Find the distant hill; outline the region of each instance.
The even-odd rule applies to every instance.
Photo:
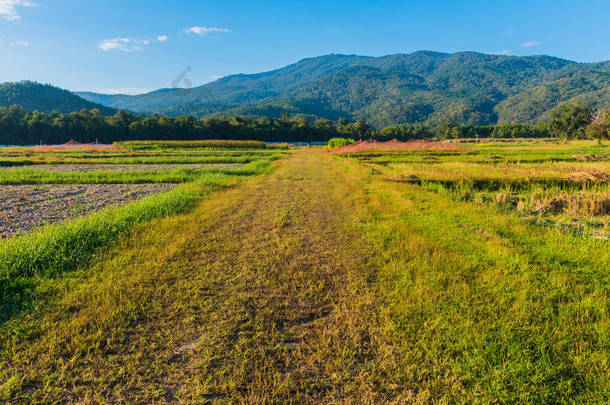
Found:
[[[451,54],[426,51],[375,57],[349,55],[330,55],[306,59],[283,68],[264,73],[232,75],[202,86],[190,89],[164,89],[137,96],[119,95],[110,96],[91,93],[75,93],[88,100],[112,107],[141,112],[156,112],[174,116],[188,114],[200,117],[213,115],[222,116],[244,115],[278,117],[284,112],[333,119],[341,117],[352,119],[363,118],[378,127],[394,124],[420,122],[433,124],[449,119],[475,124],[492,124],[500,122],[533,123],[545,120],[551,110],[561,102],[579,98],[600,107],[610,107],[608,76],[610,72],[610,63],[583,64],[548,56],[517,57],[466,52]]]
[[[606,66],[600,65],[563,73],[542,84],[526,90],[508,98],[496,106],[500,124],[513,122],[526,123],[534,123],[548,118],[553,107],[561,103],[576,100],[588,103],[596,108],[605,108],[610,107],[610,70]]]
[[[62,113],[68,113],[85,109],[92,109],[97,108],[105,115],[112,115],[117,111],[113,108],[109,107],[86,100],[68,91],[46,84],[42,84],[29,81],[24,81],[15,83],[6,83],[0,84],[0,106],[10,106],[16,104],[21,106],[27,110],[33,111],[50,112],[57,110]]]

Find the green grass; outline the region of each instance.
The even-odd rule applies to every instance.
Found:
[[[135,157],[95,158],[54,158],[46,157],[42,159],[8,158],[0,159],[0,167],[20,166],[52,164],[114,164],[118,165],[141,164],[242,164],[251,162],[262,159],[277,159],[279,155],[275,154],[269,154],[262,156],[203,156],[199,157],[179,156],[157,156]]]
[[[104,249],[108,248],[119,238],[126,235],[138,225],[157,218],[184,212],[205,194],[224,185],[231,177],[259,175],[271,169],[271,161],[258,159],[242,167],[226,169],[180,170],[153,172],[58,172],[36,171],[25,168],[0,171],[0,184],[7,184],[145,183],[190,183],[158,195],[150,196],[122,207],[111,207],[85,218],[62,224],[55,224],[0,242],[0,323],[35,303],[35,290],[41,279],[53,278],[66,271],[71,270],[89,261]]]
[[[183,186],[162,194],[148,197],[122,207],[114,207],[106,209],[89,217],[64,224],[50,225],[38,231],[34,231],[0,243],[0,311],[0,323],[31,304],[34,299],[30,293],[40,278],[51,278],[85,263],[100,252],[100,248],[106,248],[122,235],[126,234],[139,224],[160,217],[183,212],[194,204],[202,195],[200,190],[192,186]],[[212,184],[220,184],[221,176],[209,177],[205,179]]]
[[[284,154],[289,153],[285,150],[259,149],[233,149],[179,148],[168,150],[144,150],[136,151],[127,149],[123,150],[93,152],[83,151],[67,151],[57,152],[39,151],[19,149],[7,149],[0,152],[0,156],[4,157],[21,158],[35,158],[39,159],[50,158],[84,158],[99,159],[129,157],[178,156],[187,157],[199,157],[214,156],[218,157],[229,156],[267,156],[271,154]]]
[[[270,166],[270,160],[264,159],[257,159],[243,166],[234,168],[217,168],[187,169],[183,168],[171,170],[151,171],[94,171],[72,172],[58,172],[43,170],[36,170],[24,167],[0,170],[0,184],[117,184],[140,183],[184,183],[196,181],[202,175],[208,173],[215,173],[235,175],[254,175]]]
[[[457,202],[442,194],[431,192],[414,185],[384,187],[374,184],[370,191],[384,200],[365,225],[364,232],[370,242],[382,290],[388,294],[390,309],[388,316],[395,346],[392,352],[401,354],[391,366],[393,370],[410,370],[403,376],[393,377],[405,386],[416,385],[422,397],[443,402],[463,401],[522,402],[605,401],[610,394],[606,363],[608,359],[608,300],[610,258],[607,243],[575,237],[524,223],[518,216],[465,202]]]
[[[563,144],[536,141],[532,143],[521,144],[515,141],[510,142],[483,144],[460,144],[467,150],[457,151],[448,150],[444,151],[427,151],[423,150],[405,151],[398,150],[392,151],[361,151],[341,156],[355,158],[371,163],[384,165],[396,163],[474,163],[478,164],[519,163],[574,162],[577,159],[589,156],[605,157],[610,160],[610,149],[606,146],[600,146],[591,142],[575,141]]]

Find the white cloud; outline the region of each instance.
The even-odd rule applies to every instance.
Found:
[[[512,35],[515,31],[513,28],[510,28],[505,31],[500,33],[498,36],[500,37],[504,37]]]
[[[149,40],[140,40],[129,38],[115,38],[113,39],[107,39],[102,41],[98,44],[98,48],[104,51],[118,50],[126,52],[137,51],[143,50],[142,46],[151,44]]]
[[[104,94],[114,95],[118,94],[131,95],[136,95],[148,93],[152,91],[151,89],[139,88],[132,88],[128,87],[126,88],[115,88],[105,89],[97,91],[97,93]]]
[[[208,35],[206,34],[214,32],[224,33],[231,32],[231,30],[226,28],[207,27],[203,27],[195,26],[184,30],[187,33],[193,33],[202,36]]]
[[[6,20],[13,21],[21,19],[21,16],[16,8],[20,7],[31,7],[36,4],[27,0],[0,0],[0,15]]]
[[[13,42],[9,44],[9,46],[14,47],[25,47],[29,46],[29,43],[25,41],[18,40],[18,41]]]
[[[496,52],[493,54],[498,55],[510,55],[512,52],[512,50],[501,50],[503,51]]]
[[[168,36],[164,35],[161,35],[157,37],[157,40],[160,42],[166,42],[168,40]]]
[[[530,41],[521,45],[522,47],[527,48],[535,46],[540,45],[543,43],[539,41]]]
[[[208,77],[213,80],[217,80],[222,78],[225,76],[216,75],[212,75]]]

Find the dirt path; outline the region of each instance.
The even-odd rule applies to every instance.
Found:
[[[17,366],[2,376],[13,376],[14,398],[71,401],[200,401],[204,400],[239,401],[327,401],[370,390],[360,379],[371,339],[367,319],[359,319],[354,307],[371,305],[372,299],[359,287],[363,285],[361,245],[351,221],[364,197],[356,179],[345,175],[332,158],[322,153],[296,152],[270,175],[252,180],[232,190],[215,195],[191,214],[161,221],[127,242],[120,252],[99,264],[94,278],[80,283],[58,304],[58,308],[32,324],[28,333],[5,351]]]

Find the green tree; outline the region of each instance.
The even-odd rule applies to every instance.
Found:
[[[585,132],[588,138],[595,139],[601,144],[604,139],[610,139],[610,110],[603,111],[599,111],[594,114],[592,122],[587,126]]]
[[[436,127],[435,132],[437,139],[456,139],[462,137],[462,131],[460,125],[456,121],[452,120],[448,120],[440,124]]]
[[[359,139],[362,139],[370,137],[372,132],[372,128],[363,120],[359,119],[354,123],[352,128],[352,132],[355,137]]]
[[[585,128],[590,124],[593,119],[593,111],[591,106],[581,103],[567,103],[561,105],[553,111],[548,128],[551,135],[560,139],[564,140],[584,137],[585,133]]]

